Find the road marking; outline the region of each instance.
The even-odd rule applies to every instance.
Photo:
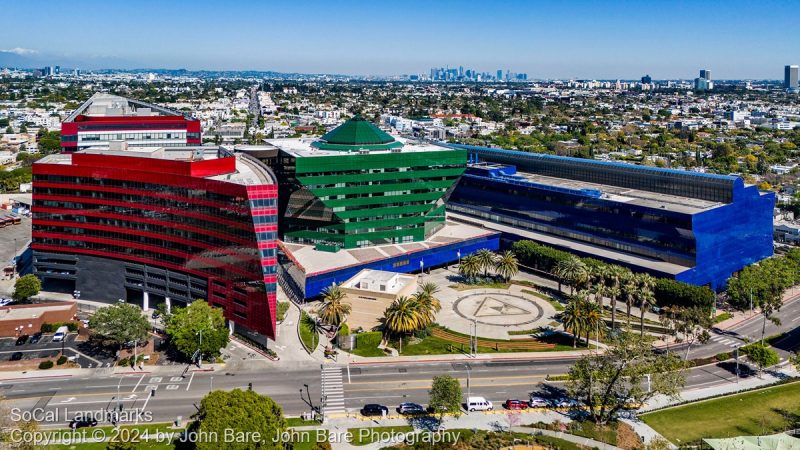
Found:
[[[170,380],[172,382],[178,382],[183,380],[183,377],[177,376],[179,377],[171,377]]]
[[[70,397],[66,399],[61,401],[60,403],[68,403],[73,401],[77,399],[76,397]]]
[[[166,386],[166,390],[177,390],[179,387],[179,385],[171,384]]]
[[[190,378],[189,382],[187,383],[186,390],[187,391],[189,390],[192,382],[195,375],[195,372],[192,372]]]
[[[150,384],[154,384],[162,382],[163,378],[161,377],[151,377],[149,381]]]
[[[132,390],[131,392],[135,392],[136,390],[139,386],[145,376],[144,373],[140,378],[135,386]]]

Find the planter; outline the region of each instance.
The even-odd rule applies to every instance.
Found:
[[[338,347],[343,350],[350,351],[358,347],[357,346],[356,335],[352,334],[344,336],[342,335],[337,335],[336,342]]]

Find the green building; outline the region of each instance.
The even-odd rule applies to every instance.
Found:
[[[425,143],[401,142],[361,117],[357,116],[316,140],[302,139],[280,139],[271,141],[279,150],[274,167],[280,181],[279,213],[283,243],[312,244],[319,250],[332,251],[378,245],[423,241],[441,228],[445,221],[445,201],[466,167],[467,151]]]

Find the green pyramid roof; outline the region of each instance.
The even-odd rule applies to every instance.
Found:
[[[402,147],[402,143],[396,141],[393,137],[362,117],[357,115],[324,135],[317,141],[312,144],[314,147],[325,150],[330,150],[353,151],[361,149],[377,150],[397,148]]]

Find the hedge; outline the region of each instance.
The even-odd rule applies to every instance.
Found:
[[[661,307],[670,306],[691,307],[698,306],[708,310],[713,309],[715,302],[715,294],[710,288],[703,286],[697,286],[674,280],[663,278],[659,278],[656,282],[654,293],[657,305]]]
[[[41,326],[40,331],[44,333],[51,333],[56,331],[59,327],[63,326],[67,326],[70,332],[74,332],[78,330],[78,323],[74,322],[64,322],[62,323],[43,323]]]
[[[384,335],[380,332],[364,332],[356,335],[356,348],[372,348],[377,347],[381,342]]]
[[[49,360],[45,360],[47,361],[43,361],[39,364],[38,368],[44,370],[52,368],[54,365],[53,361]]]

